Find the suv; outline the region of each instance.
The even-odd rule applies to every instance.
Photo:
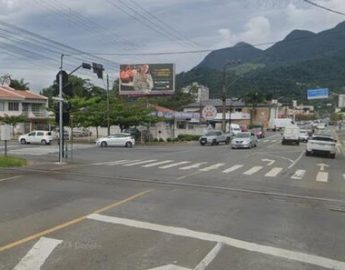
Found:
[[[207,144],[208,143],[212,145],[214,145],[218,144],[222,142],[226,144],[229,144],[231,140],[231,134],[227,133],[222,133],[224,132],[216,130],[214,131],[209,131],[204,135],[199,138],[199,143],[203,146]]]
[[[336,144],[337,140],[332,136],[331,135],[327,135],[317,134],[319,135],[315,135],[310,139],[308,140],[307,144],[306,155],[308,156],[317,153],[322,154],[326,154],[332,158],[335,158],[336,154]]]
[[[36,130],[38,131],[33,131],[27,134],[21,135],[18,139],[18,141],[22,144],[34,143],[49,144],[54,140],[50,131],[46,131]]]

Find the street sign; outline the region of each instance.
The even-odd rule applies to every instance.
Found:
[[[329,89],[327,88],[321,88],[317,89],[308,89],[307,92],[307,98],[308,100],[319,99],[324,99],[329,97]]]
[[[215,119],[217,115],[217,111],[216,107],[215,107],[212,105],[206,105],[202,110],[202,115],[205,120],[211,120]]]
[[[6,125],[1,125],[1,127],[0,140],[5,141],[10,140],[11,138],[11,125],[5,124]]]

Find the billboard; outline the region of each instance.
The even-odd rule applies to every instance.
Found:
[[[175,90],[175,71],[174,64],[124,64],[120,65],[119,86],[119,91],[120,95],[132,95],[136,96],[149,95],[160,95],[173,94]]]
[[[308,100],[319,99],[324,99],[329,97],[329,89],[327,88],[320,88],[316,89],[308,89],[307,92],[307,98]]]

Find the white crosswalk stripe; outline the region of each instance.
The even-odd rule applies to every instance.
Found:
[[[125,164],[122,166],[132,166],[139,165],[147,163],[149,163],[157,161],[158,160],[146,160],[142,161],[134,162],[134,161],[130,163]]]
[[[284,168],[276,167],[274,168],[273,168],[268,172],[265,174],[265,177],[276,177],[283,169]]]
[[[227,169],[222,171],[224,173],[229,173],[234,171],[243,167],[245,165],[240,164],[236,164],[238,165],[235,165]]]
[[[175,162],[172,160],[164,160],[166,161],[161,161],[148,164],[144,165],[141,166],[147,168],[149,167],[152,167],[168,163]]]
[[[270,141],[266,139],[265,141],[264,139],[264,142],[268,142]]]
[[[119,161],[110,162],[104,165],[110,166],[119,165],[120,165],[131,162],[136,162],[141,160],[121,160]]]
[[[165,169],[175,167],[186,164],[191,163],[191,161],[181,161],[183,162],[179,162],[175,163],[162,166],[158,167],[161,169]]]
[[[324,183],[328,182],[328,172],[323,172],[319,171],[316,177],[316,181],[319,182],[324,182]]]
[[[203,165],[207,164],[209,162],[200,162],[198,163],[197,163],[187,166],[179,168],[181,170],[187,170],[191,169],[198,168]]]
[[[218,163],[214,164],[210,166],[206,167],[202,169],[200,169],[200,171],[204,171],[204,172],[217,169],[225,165],[225,163]]]
[[[243,174],[247,175],[251,175],[259,171],[264,167],[262,166],[255,166],[250,169],[244,172]]]
[[[296,170],[295,172],[291,177],[292,179],[301,180],[303,178],[306,171],[304,170]]]
[[[272,140],[273,143],[277,142],[277,140]]]
[[[129,160],[119,160],[117,161],[113,161],[101,162],[91,164],[93,165],[97,165],[95,166],[102,165],[114,165],[123,163],[131,161]]]

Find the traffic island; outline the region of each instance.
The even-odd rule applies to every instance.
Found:
[[[27,165],[27,160],[23,158],[7,156],[8,157],[3,156],[5,157],[0,157],[0,167],[22,167]]]

